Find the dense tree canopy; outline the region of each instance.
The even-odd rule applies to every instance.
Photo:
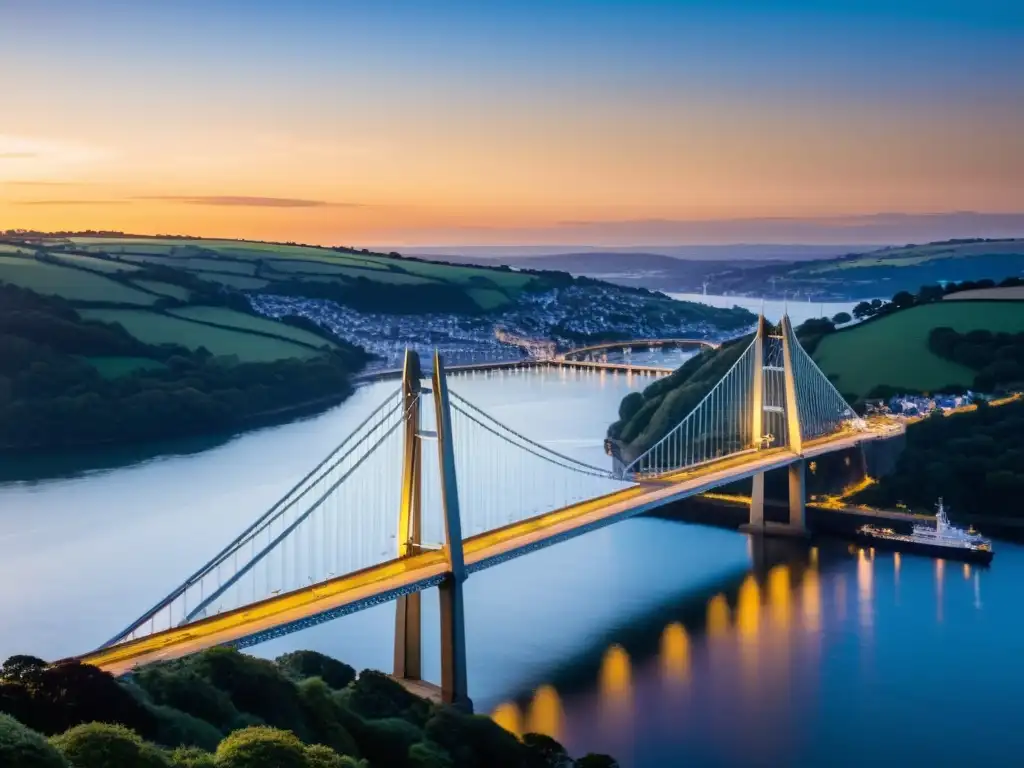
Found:
[[[138,341],[118,325],[82,319],[71,306],[59,299],[47,298],[13,286],[0,284],[0,450],[48,449],[138,441],[209,432],[230,431],[283,410],[326,399],[341,399],[351,391],[350,374],[365,363],[363,351],[347,345],[308,360],[286,359],[270,363],[244,363],[216,358],[201,348],[197,351],[171,345],[152,346]],[[83,357],[122,356],[150,359],[161,365],[115,378],[105,378]]]
[[[68,663],[51,666],[33,656],[12,656],[0,669],[0,765],[23,765],[4,760],[10,754],[26,755],[25,768],[135,768],[572,768],[576,765],[556,740],[532,733],[519,740],[486,717],[470,715],[417,698],[388,676],[367,670],[352,680],[350,667],[320,654],[306,651],[287,654],[274,662],[246,656],[233,649],[211,649],[183,659],[146,666],[122,681],[92,667]],[[615,765],[588,758],[594,766]],[[52,736],[52,747],[38,731]]]
[[[1024,494],[1024,402],[1015,402],[997,407],[982,406],[975,411],[945,417],[937,414],[908,427],[905,448],[893,473],[882,478],[856,497],[858,501],[878,506],[889,507],[901,502],[921,511],[930,511],[938,497],[943,497],[955,512],[978,515],[1024,517],[1024,506],[1019,502]]]

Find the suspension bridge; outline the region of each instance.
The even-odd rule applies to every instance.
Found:
[[[440,698],[449,703],[468,704],[462,584],[475,572],[529,552],[743,478],[754,478],[749,525],[764,533],[798,533],[804,530],[804,465],[815,456],[892,435],[862,423],[800,345],[787,318],[774,330],[760,317],[757,331],[708,394],[659,440],[636,440],[629,456],[618,451],[609,469],[560,454],[503,424],[449,388],[443,361],[436,353],[430,380],[424,380],[417,354],[407,352],[401,384],[340,445],[214,557],[103,646],[78,658],[118,675],[150,662],[177,658],[218,644],[245,647],[391,600],[396,604],[394,676],[402,681],[421,682],[421,591],[437,586],[440,598],[441,654]],[[789,524],[774,527],[764,521],[764,472],[789,468]]]

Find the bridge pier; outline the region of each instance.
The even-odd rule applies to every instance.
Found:
[[[765,523],[764,516],[764,490],[765,472],[759,472],[752,477],[752,489],[750,509],[750,516],[748,525],[750,529],[759,529],[763,528]]]
[[[805,478],[806,460],[802,458],[788,467],[789,505],[789,527],[795,531],[806,532],[806,522],[805,507],[806,497]]]
[[[396,601],[395,637],[393,677],[418,695],[425,695],[472,712],[472,704],[468,695],[463,591],[462,584],[467,575],[463,557],[459,504],[446,376],[441,356],[435,352],[432,382],[440,474],[441,504],[445,530],[444,550],[448,560],[449,572],[439,586],[441,647],[441,688],[422,681],[422,637],[421,594],[416,592],[398,597]],[[421,430],[420,405],[422,372],[418,355],[407,349],[402,386],[405,430],[401,503],[398,532],[398,554],[400,558],[419,554],[422,542],[422,462],[424,434]]]

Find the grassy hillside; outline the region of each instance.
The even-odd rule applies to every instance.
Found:
[[[934,328],[948,327],[962,333],[984,329],[995,333],[1018,333],[1024,331],[1024,302],[999,301],[940,301],[909,308],[824,336],[814,352],[814,360],[844,394],[863,397],[879,386],[928,392],[936,391],[950,385],[971,386],[976,372],[970,368],[939,356],[929,349],[929,336]]]
[[[259,289],[294,295],[322,295],[332,292],[340,296],[349,291],[364,290],[368,287],[386,290],[395,286],[416,286],[426,294],[443,290],[456,307],[460,304],[452,296],[459,296],[465,309],[490,310],[509,305],[532,283],[543,282],[529,274],[505,269],[449,265],[361,251],[241,241],[174,238],[102,237],[71,237],[46,240],[47,247],[97,254],[120,263],[139,265],[163,265],[186,271],[200,278],[242,290]]]
[[[986,288],[962,291],[944,296],[944,300],[999,300],[1024,301],[1024,286],[1014,286]]]
[[[938,283],[972,281],[988,278],[998,281],[1007,277],[1024,275],[1024,239],[952,241],[882,249],[834,258],[784,265],[743,268],[709,278],[715,289],[764,295],[767,290],[774,296],[814,297],[818,300],[876,298],[892,295],[900,291],[916,292],[921,286]]]

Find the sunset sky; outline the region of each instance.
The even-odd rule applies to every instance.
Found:
[[[206,1],[0,0],[0,228],[113,229],[358,245],[711,243],[716,242],[850,242],[961,235],[965,219],[932,214],[969,211],[995,215],[969,217],[975,235],[1023,234],[1024,166],[1024,3],[1019,0],[823,0],[819,2],[612,2],[563,0],[460,2],[381,0]]]

